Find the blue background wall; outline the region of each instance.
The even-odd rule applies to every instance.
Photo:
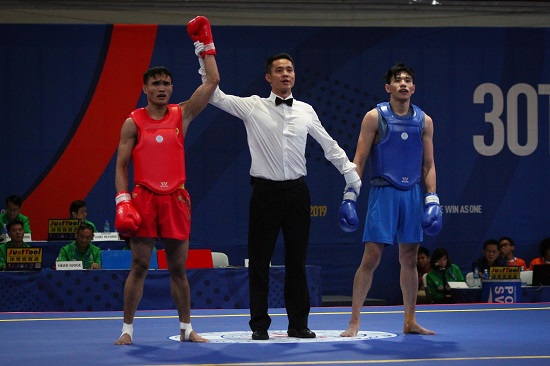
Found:
[[[286,51],[295,57],[297,81],[293,96],[314,106],[327,130],[353,160],[361,119],[376,103],[387,100],[381,75],[395,62],[402,61],[415,67],[417,88],[412,100],[434,119],[438,191],[444,211],[444,228],[438,237],[424,239],[427,248],[446,247],[453,261],[467,272],[472,261],[481,255],[483,240],[508,235],[516,240],[516,253],[528,262],[538,254],[538,242],[549,234],[550,130],[550,30],[533,28],[349,28],[213,26],[222,90],[229,94],[267,96],[270,90],[263,73],[264,59],[275,53]],[[19,193],[25,200],[22,212],[30,216],[34,239],[45,239],[48,217],[67,217],[69,202],[85,198],[90,218],[100,228],[105,218],[114,221],[114,169],[116,145],[122,123],[132,109],[145,105],[145,99],[140,93],[142,72],[150,65],[165,65],[173,71],[175,88],[171,102],[185,101],[200,83],[193,45],[182,26],[55,25],[0,25],[0,69],[2,73],[0,133],[0,162],[5,176],[0,182],[0,197]],[[250,160],[243,123],[210,105],[191,125],[186,138],[187,182],[193,205],[192,247],[228,252],[231,264],[241,265],[246,257]],[[322,149],[311,139],[308,145],[308,182],[312,195],[312,227],[308,263],[322,266],[323,294],[351,294],[353,276],[362,255],[361,230],[351,234],[340,231],[336,220],[344,183],[343,177],[324,159]],[[368,297],[386,299],[390,304],[401,302],[398,277],[397,247],[387,248]],[[368,177],[366,173],[358,207],[362,220],[366,212]],[[282,241],[271,263],[283,264]]]

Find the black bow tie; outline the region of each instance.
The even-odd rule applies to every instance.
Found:
[[[293,98],[285,99],[279,98],[281,97],[276,97],[275,102],[276,106],[277,106],[283,103],[287,104],[288,106],[292,106],[293,102]]]

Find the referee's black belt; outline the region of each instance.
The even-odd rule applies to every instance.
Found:
[[[277,181],[256,177],[251,176],[251,185],[260,184],[258,185],[263,185],[275,188],[286,189],[295,187],[300,186],[305,184],[305,180],[303,176],[297,179],[291,180]]]

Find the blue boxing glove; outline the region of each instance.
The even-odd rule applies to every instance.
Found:
[[[359,225],[359,221],[356,210],[356,203],[357,195],[353,189],[349,188],[345,193],[339,211],[339,224],[341,229],[346,232],[352,232],[356,230]]]
[[[422,221],[422,225],[424,232],[428,235],[433,236],[437,235],[440,231],[442,227],[442,214],[441,210],[438,195],[434,192],[430,192],[425,195],[425,208],[423,217]]]

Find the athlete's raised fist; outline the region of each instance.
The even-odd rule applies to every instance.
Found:
[[[187,30],[190,37],[194,43],[198,42],[202,43],[204,47],[200,55],[203,59],[207,55],[215,55],[216,53],[212,34],[209,20],[203,16],[197,16],[188,22]]]

